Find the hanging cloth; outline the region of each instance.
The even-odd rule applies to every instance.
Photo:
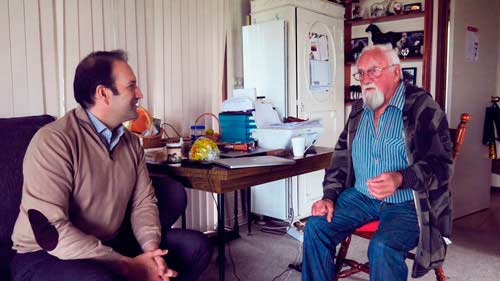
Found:
[[[493,102],[491,106],[487,107],[485,111],[485,116],[483,128],[483,136],[482,141],[483,145],[489,146],[489,157],[492,159],[496,159],[497,157],[495,140],[500,140],[500,109],[497,103]]]

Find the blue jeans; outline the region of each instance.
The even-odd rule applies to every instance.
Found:
[[[302,281],[312,280],[316,281],[325,280],[333,280],[334,273],[334,259],[336,251],[336,246],[340,243],[357,228],[366,223],[375,220],[381,220],[378,230],[370,241],[368,252],[368,257],[370,265],[370,281],[407,280],[408,270],[405,261],[406,252],[417,246],[419,233],[418,221],[413,201],[396,204],[388,203],[370,198],[359,192],[354,188],[347,188],[339,197],[336,204],[332,221],[328,223],[325,216],[315,216],[309,218],[306,225],[303,246]]]

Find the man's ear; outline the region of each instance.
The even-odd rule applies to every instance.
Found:
[[[96,103],[101,102],[101,103],[104,102],[105,104],[109,104],[109,95],[110,89],[102,85],[98,85],[96,88],[95,94],[94,98]]]
[[[396,65],[395,68],[394,73],[396,82],[397,81],[398,81],[402,80],[401,73],[401,67],[400,65]]]

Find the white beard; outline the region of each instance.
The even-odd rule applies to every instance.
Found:
[[[376,110],[377,109],[384,103],[385,99],[383,94],[378,88],[378,87],[372,84],[370,84],[362,86],[362,98],[365,105],[372,110]],[[366,88],[367,88],[376,88],[373,90],[374,89],[366,90]]]

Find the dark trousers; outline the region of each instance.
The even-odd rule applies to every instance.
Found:
[[[201,232],[189,230],[173,229],[171,227],[184,211],[187,204],[187,197],[183,186],[169,177],[153,178],[157,198],[162,228],[162,240],[159,248],[170,250],[165,257],[168,266],[179,273],[179,277],[170,280],[197,280],[208,265],[213,250],[207,237]],[[62,260],[43,251],[31,252],[33,253],[16,254],[11,264],[12,280],[17,281],[121,281],[125,279],[98,262],[91,260]],[[142,253],[131,229],[129,217],[127,215],[116,239],[104,243],[123,255],[132,257]]]

